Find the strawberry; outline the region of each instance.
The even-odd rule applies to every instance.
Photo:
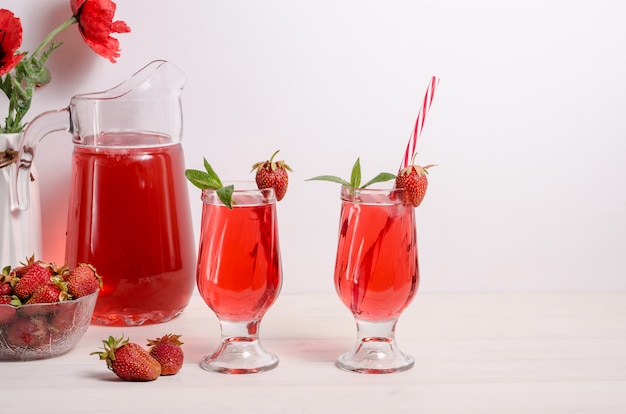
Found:
[[[17,275],[22,274],[18,282],[15,284],[14,289],[15,294],[22,300],[26,299],[34,293],[40,286],[52,283],[52,278],[54,275],[53,266],[49,264],[39,261],[26,264],[26,269],[20,268],[14,269]]]
[[[10,266],[5,266],[0,273],[0,296],[9,296],[13,294],[13,285],[17,282],[18,278],[12,274]]]
[[[404,188],[408,197],[407,201],[411,203],[414,207],[418,207],[421,203],[425,195],[428,184],[427,174],[428,174],[427,169],[435,165],[428,165],[423,167],[418,165],[409,165],[398,173],[395,183],[397,188]]]
[[[288,175],[287,171],[291,172],[293,170],[283,161],[273,161],[274,157],[280,150],[276,150],[269,160],[255,163],[252,167],[252,171],[256,170],[255,180],[259,189],[270,188],[274,189],[277,201],[282,200],[286,193],[288,185]]]
[[[99,355],[100,359],[106,361],[107,367],[121,379],[125,381],[151,381],[157,379],[161,373],[161,367],[158,361],[151,356],[146,350],[136,343],[132,343],[123,337],[117,338],[110,336],[107,340],[103,340],[104,350],[100,352],[93,352],[92,355]]]
[[[19,266],[11,270],[10,273],[11,277],[15,280],[19,280],[28,270],[35,261],[34,255],[26,259],[26,263],[20,262],[21,266]],[[4,270],[3,268],[3,272],[4,274]]]
[[[49,329],[53,338],[63,335],[72,329],[72,327],[81,325],[80,319],[85,316],[77,312],[77,307],[80,306],[78,302],[74,300],[68,300],[63,303],[63,306],[56,307],[49,315]]]
[[[153,340],[148,340],[149,351],[150,355],[156,359],[161,365],[161,375],[174,375],[182,368],[184,356],[181,346],[183,344],[179,339],[181,335],[169,334]]]
[[[23,347],[29,347],[36,348],[50,342],[50,335],[47,329],[47,322],[45,318],[39,317],[28,317],[26,318],[16,318],[9,326],[6,332],[6,340],[11,344]]]
[[[36,289],[30,297],[24,304],[35,304],[54,303],[63,301],[68,298],[67,293],[60,287],[54,284],[48,284],[42,285]]]
[[[19,306],[19,299],[10,296],[4,295],[0,297],[0,325],[6,324],[10,322],[13,318],[17,310],[16,306]]]
[[[100,276],[92,265],[81,263],[74,269],[70,271],[66,278],[68,293],[76,298],[82,297],[96,292],[102,285],[102,280]]]
[[[8,282],[1,282],[0,285],[0,296],[9,296],[13,294],[13,289],[10,283]]]

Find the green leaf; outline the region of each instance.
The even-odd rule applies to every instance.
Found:
[[[218,183],[218,187],[214,187],[217,188],[222,187],[223,185],[217,174],[212,167],[204,157],[204,166],[207,173],[211,179]]]
[[[360,157],[359,159],[358,157],[352,168],[351,175],[350,183],[350,187],[355,188],[360,188],[361,176]]]
[[[234,185],[230,185],[225,187],[221,187],[216,190],[216,193],[219,199],[230,209],[232,209],[232,196],[234,189]]]
[[[341,184],[348,187],[350,186],[350,183],[346,181],[339,177],[331,175],[320,175],[322,176],[318,176],[304,180],[307,181],[311,181],[315,180],[322,181],[328,181]]]
[[[190,169],[185,170],[185,176],[191,183],[202,190],[207,189],[215,190],[218,197],[228,208],[232,209],[232,196],[234,189],[234,185],[231,185],[224,187],[219,177],[205,157],[203,160],[205,171]]]
[[[324,175],[311,178],[304,181],[320,180],[333,182],[341,184],[347,187],[358,189],[359,188],[364,188],[375,183],[383,182],[392,180],[396,178],[396,175],[386,172],[380,173],[375,177],[362,186],[360,184],[362,178],[361,171],[360,158],[357,158],[352,168],[350,182],[347,181],[339,177],[332,175]]]
[[[0,89],[4,92],[8,99],[10,97],[12,93],[11,84],[12,86],[11,77],[11,73],[6,74],[4,81],[0,76]]]
[[[189,169],[184,172],[187,178],[192,184],[201,189],[218,189],[224,186],[223,185],[218,175],[217,174],[205,158],[204,159],[204,166],[206,171],[207,172],[193,169]]]
[[[392,180],[396,178],[396,175],[390,173],[384,172],[379,174],[375,177],[362,186],[361,188],[366,188],[366,187],[375,183],[384,182]]]
[[[217,189],[221,187],[221,183],[216,181],[207,173],[199,170],[187,169],[185,173],[186,178],[195,186],[201,189]]]
[[[18,78],[14,77],[12,79],[12,85],[13,97],[15,97],[21,101],[30,101],[32,98],[32,92],[33,86],[30,82],[26,81],[27,87],[25,88],[22,87],[22,82]]]

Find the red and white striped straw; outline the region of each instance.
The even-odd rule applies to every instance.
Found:
[[[403,159],[401,164],[400,169],[406,168],[410,163],[416,151],[416,145],[424,126],[425,120],[433,100],[435,92],[439,82],[439,77],[433,76],[427,88],[424,99],[416,120],[415,126],[409,139]]]

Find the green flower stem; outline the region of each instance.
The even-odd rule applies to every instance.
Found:
[[[7,74],[6,78],[2,79],[2,90],[9,99],[9,110],[8,115],[5,119],[5,123],[4,127],[0,127],[0,132],[6,133],[21,132],[24,128],[22,121],[30,107],[34,88],[38,85],[44,85],[50,82],[50,74],[45,65],[48,57],[60,44],[56,44],[52,43],[54,38],[62,31],[68,27],[78,22],[77,17],[73,16],[51,31],[32,54],[26,57],[17,64],[12,73]]]
[[[72,17],[60,25],[52,31],[47,36],[33,53],[32,56],[36,56],[53,40],[55,36],[68,27],[78,22],[77,18],[73,15]]]

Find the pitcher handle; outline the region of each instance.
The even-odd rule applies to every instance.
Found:
[[[37,116],[30,122],[26,126],[21,138],[18,155],[16,162],[17,167],[11,170],[12,177],[10,186],[11,202],[11,211],[20,210],[24,211],[28,209],[30,204],[29,189],[29,182],[31,177],[30,170],[33,160],[36,146],[44,137],[50,133],[58,131],[70,131],[71,125],[70,113],[69,106],[63,109],[45,112]]]

